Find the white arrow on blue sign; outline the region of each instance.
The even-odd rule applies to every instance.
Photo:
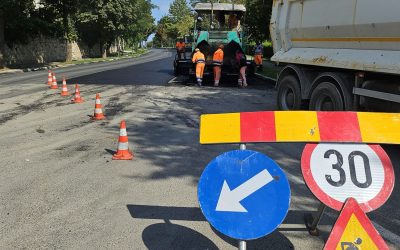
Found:
[[[243,240],[256,239],[271,233],[280,225],[286,216],[290,205],[290,187],[286,175],[274,161],[268,157],[260,153],[249,150],[236,150],[222,154],[210,162],[202,174],[198,186],[198,197],[201,209],[204,215],[213,227],[222,233],[233,238]]]

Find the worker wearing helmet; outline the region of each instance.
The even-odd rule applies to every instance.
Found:
[[[261,43],[259,42],[257,42],[256,46],[254,48],[254,59],[256,66],[259,70],[262,70],[263,63],[262,59],[263,53],[263,47]]]
[[[202,86],[202,82],[205,65],[205,57],[203,53],[202,53],[198,47],[197,49],[196,47],[195,52],[193,55],[192,62],[196,64],[196,74],[197,84],[198,86]]]
[[[213,57],[214,73],[214,86],[219,86],[219,82],[221,77],[221,68],[223,61],[224,55],[223,48],[224,50],[224,45],[220,44],[218,48],[214,53]]]
[[[185,47],[186,45],[184,41],[182,40],[184,39],[179,39],[179,40],[176,44],[176,48],[177,54],[179,59],[185,58],[186,59]]]

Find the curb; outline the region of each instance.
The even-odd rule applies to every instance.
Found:
[[[21,69],[3,69],[5,70],[0,70],[0,75],[5,74],[21,73],[24,71]]]
[[[77,65],[81,65],[79,64],[54,64],[56,65],[52,65],[40,67],[31,68],[19,69],[7,69],[3,71],[0,71],[0,75],[5,74],[9,74],[25,72],[39,71],[52,69],[55,68],[62,68]],[[113,58],[109,59],[105,59],[93,62],[84,62],[80,64],[89,64],[105,62],[118,61],[118,60],[129,59],[137,58],[141,56],[143,56],[149,53],[150,53],[150,49],[142,54],[137,56],[126,57],[116,58],[118,59]]]

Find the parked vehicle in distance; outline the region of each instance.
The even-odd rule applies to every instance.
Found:
[[[337,0],[333,1],[321,0],[308,1],[300,0],[274,0],[270,24],[270,31],[274,50],[274,54],[271,60],[284,66],[280,72],[277,83],[278,94],[277,101],[279,109],[286,110],[294,110],[303,109],[332,111],[347,110],[366,110],[400,112],[400,27],[400,1],[394,0],[377,1],[369,0]]]

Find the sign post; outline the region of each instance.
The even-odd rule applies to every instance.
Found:
[[[246,241],[242,240],[239,240],[239,244],[238,249],[241,250],[246,250],[247,248],[247,246]],[[246,150],[246,144],[240,144],[240,150]]]

